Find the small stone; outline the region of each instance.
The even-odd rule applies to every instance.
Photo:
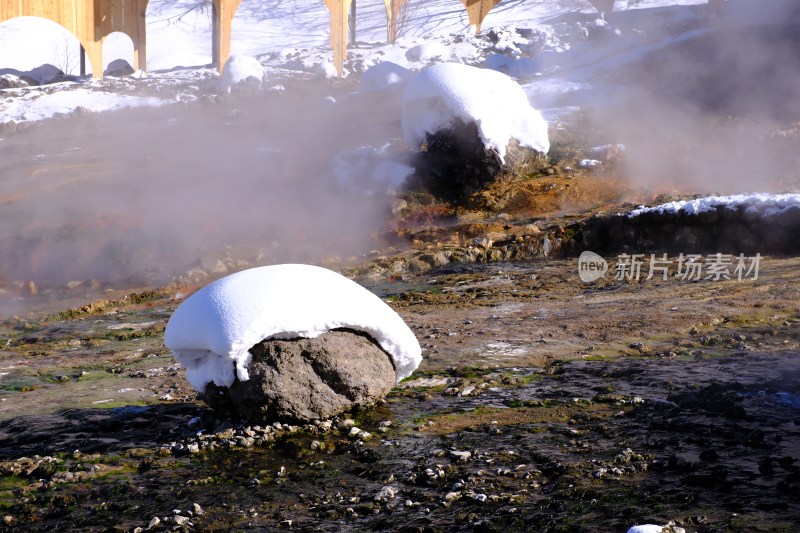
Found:
[[[389,485],[385,486],[375,495],[374,500],[378,502],[383,502],[391,500],[395,498],[398,492],[397,488]]]
[[[464,388],[461,392],[461,396],[463,397],[471,395],[475,390],[476,389],[474,385],[468,385],[464,387]]]
[[[161,520],[158,516],[154,516],[148,524],[147,528],[148,530],[157,527],[161,524]]]
[[[453,450],[449,452],[449,454],[451,459],[457,461],[464,462],[468,461],[471,457],[471,452],[467,451],[459,451]]]
[[[396,199],[392,204],[391,208],[392,214],[396,215],[401,212],[408,207],[407,201],[402,199]]]
[[[459,500],[462,496],[463,493],[460,491],[452,491],[454,492],[450,492],[445,495],[444,500],[448,502],[453,502]]]
[[[11,515],[5,515],[3,518],[3,522],[7,525],[11,525],[14,521],[14,517]]]
[[[199,516],[204,514],[204,512],[201,506],[197,503],[193,503],[193,509],[194,515]]]
[[[348,434],[348,437],[352,439],[358,438],[360,434],[362,431],[361,429],[355,426],[353,426],[350,430]]]
[[[179,525],[180,526],[184,526],[191,525],[190,519],[187,517],[181,515],[177,515],[173,518],[175,522],[175,523]]]
[[[481,238],[476,238],[472,241],[474,245],[487,249],[491,248],[493,244],[493,240],[487,237],[479,237]]]

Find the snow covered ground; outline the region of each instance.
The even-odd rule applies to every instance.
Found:
[[[626,142],[626,156],[636,176],[658,182],[667,174],[671,182],[682,179],[690,185],[698,184],[696,166],[704,176],[726,176],[726,194],[754,189],[752,181],[732,183],[733,174],[772,178],[794,163],[770,169],[772,155],[763,155],[735,129],[729,138],[716,139],[717,132],[696,121],[695,109],[675,106],[657,109],[664,97],[652,93],[662,80],[638,87],[638,77],[659,72],[651,64],[664,66],[675,49],[723,26],[751,27],[769,20],[781,21],[797,11],[797,0],[728,0],[723,14],[711,16],[706,0],[661,0],[617,1],[615,12],[603,19],[586,0],[504,0],[486,16],[480,35],[469,34],[466,12],[457,0],[409,0],[408,21],[396,43],[386,44],[384,3],[379,0],[358,0],[357,39],[349,48],[344,70],[354,89],[362,80],[361,91],[399,102],[404,92],[396,90],[428,65],[451,62],[499,70],[519,82],[533,108],[540,111],[552,130],[560,128],[561,118],[592,106],[608,113],[599,120],[618,123],[597,144]],[[40,86],[0,89],[0,138],[19,123],[41,121],[60,114],[110,111],[125,107],[160,106],[202,99],[227,90],[234,76],[226,82],[209,66],[211,42],[209,8],[191,9],[199,0],[150,0],[147,12],[148,72],[97,80],[76,78]],[[243,0],[233,23],[232,53],[258,77],[263,66],[263,89],[279,91],[285,79],[309,80],[318,95],[328,90],[332,53],[328,46],[329,16],[322,2],[311,0]],[[25,17],[0,23],[0,88],[23,75],[43,82],[54,77],[59,70],[42,66],[51,63],[69,75],[77,72],[78,40],[52,21]],[[132,43],[127,36],[115,32],[104,43],[105,64],[120,58],[132,61]],[[737,50],[725,57],[723,66],[699,63],[717,79],[717,72],[734,71],[747,50]],[[798,98],[778,87],[779,99],[756,95],[761,103],[796,102]],[[394,187],[402,182],[406,168],[381,169]],[[688,168],[674,156],[681,144],[698,149],[686,157]],[[340,167],[373,167],[350,157],[336,160]],[[758,128],[771,128],[772,124],[743,125],[748,134],[759,136]],[[750,81],[763,73],[752,67],[741,74]],[[583,166],[591,167],[600,159],[587,152]],[[750,64],[763,65],[770,57],[755,56]],[[373,153],[389,140],[375,138]],[[800,88],[800,79],[783,81]],[[698,89],[706,89],[705,78],[697,82]],[[747,37],[748,28],[733,35]],[[714,158],[698,159],[713,152]]]
[[[487,16],[480,36],[469,35],[466,12],[456,0],[409,0],[407,21],[396,44],[386,44],[384,3],[379,0],[359,0],[356,44],[351,44],[345,66],[347,75],[357,75],[379,62],[390,61],[415,71],[431,63],[449,61],[489,67],[505,72],[526,83],[526,90],[536,108],[564,105],[563,95],[582,96],[594,89],[588,81],[598,69],[604,70],[642,55],[641,42],[657,37],[651,18],[659,19],[659,33],[664,29],[697,31],[698,25],[704,28],[705,0],[641,0],[637,2],[617,2],[617,10],[631,28],[623,31],[602,21],[589,3],[582,0],[504,0]],[[266,1],[244,0],[233,22],[232,54],[256,56],[266,68],[267,77],[276,70],[309,73],[328,72],[332,54],[328,47],[329,15],[323,3],[308,0]],[[210,14],[207,6],[192,10],[197,0],[151,0],[147,12],[149,83],[172,85],[195,84],[197,80],[215,78],[214,70],[202,67],[210,63]],[[157,99],[130,98],[131,90],[104,91],[108,83],[84,80],[52,86],[4,90],[0,102],[0,122],[41,120],[57,113],[70,113],[80,106],[83,110],[100,111],[125,106],[156,105],[178,101],[174,91],[168,91]],[[70,76],[78,73],[78,41],[55,22],[25,16],[0,24],[0,75],[23,75],[44,64],[53,64]],[[133,48],[129,37],[115,32],[104,41],[104,67],[120,57],[132,63]],[[48,95],[54,91],[74,89],[77,85],[84,89],[58,99]],[[551,75],[568,67],[581,72],[568,78]],[[681,36],[652,41],[650,47],[659,47]],[[95,100],[86,96],[87,92],[107,92]],[[613,45],[594,46],[613,35]],[[128,79],[134,85],[140,72]],[[534,80],[546,73],[548,79]]]

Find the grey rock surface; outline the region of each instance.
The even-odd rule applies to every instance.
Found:
[[[390,357],[367,335],[347,330],[333,330],[312,339],[302,338],[291,340],[265,340],[251,348],[252,360],[248,368],[250,379],[245,381],[236,380],[230,388],[208,384],[203,399],[215,410],[226,411],[234,417],[243,417],[252,421],[271,423],[275,421],[306,421],[328,418],[357,407],[370,405],[387,394],[395,384],[395,371]]]
[[[126,60],[122,59],[116,59],[109,64],[104,72],[104,76],[126,76],[134,73],[135,72],[133,68]]]

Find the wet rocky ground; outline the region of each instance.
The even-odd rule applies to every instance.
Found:
[[[424,348],[422,366],[379,405],[326,422],[297,427],[278,424],[255,428],[216,417],[195,395],[160,340],[165,323],[179,301],[166,289],[46,315],[7,320],[0,329],[0,419],[0,529],[10,531],[266,531],[286,528],[303,531],[623,531],[633,523],[672,523],[689,531],[795,531],[800,525],[800,362],[797,357],[800,340],[800,258],[764,257],[757,280],[615,280],[611,274],[589,285],[578,280],[576,258],[492,263],[455,263],[425,271],[363,281],[391,304],[413,328]]]
[[[800,260],[796,255],[796,212],[780,227],[761,224],[755,237],[744,219],[709,232],[709,220],[646,220],[640,225],[616,216],[637,205],[675,199],[668,185],[640,190],[625,179],[625,160],[591,150],[612,140],[581,114],[552,127],[550,163],[519,179],[502,180],[452,205],[419,192],[345,200],[345,212],[327,210],[338,190],[313,180],[332,165],[305,156],[325,145],[335,155],[352,140],[368,144],[399,131],[398,109],[367,99],[347,99],[352,86],[297,97],[231,95],[163,110],[69,117],[9,134],[0,147],[2,180],[0,302],[0,321],[0,531],[516,531],[623,531],[637,523],[674,524],[674,531],[796,531],[800,529]],[[379,405],[317,424],[253,426],[218,417],[198,398],[162,341],[166,321],[187,294],[216,277],[261,263],[316,262],[341,270],[384,298],[407,322],[423,345],[423,364]],[[678,275],[678,254],[723,252],[761,254],[759,269],[728,278]],[[297,156],[285,124],[299,116],[301,131],[326,130],[348,133],[300,147],[300,157],[283,162],[277,148]],[[588,284],[579,280],[577,255],[586,248],[603,254],[610,268],[604,277]],[[775,154],[797,160],[797,122],[776,133]],[[760,189],[777,192],[797,189],[796,178],[758,171]],[[648,276],[647,261],[660,247],[670,254],[668,276]],[[621,252],[645,254],[640,276],[617,267]],[[233,134],[240,144],[212,165],[204,155]],[[197,189],[222,206],[219,212],[198,214]],[[352,233],[378,244],[369,253],[337,238]],[[285,210],[284,199],[263,193],[265,187],[279,187],[303,209]],[[176,125],[194,139],[184,147],[162,132]],[[227,196],[236,173],[250,199]],[[248,229],[219,227],[225,219],[249,222]],[[346,221],[342,227],[321,228],[324,217]],[[330,92],[342,105],[328,107],[321,98]],[[580,167],[587,156],[601,160],[597,168]],[[318,104],[303,116],[294,112],[312,100]],[[238,217],[275,211],[269,219]],[[189,231],[174,231],[182,216]],[[298,163],[300,179],[287,171]]]

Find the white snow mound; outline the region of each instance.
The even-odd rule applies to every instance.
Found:
[[[196,391],[203,392],[208,383],[213,382],[219,386],[231,386],[236,376],[241,382],[249,379],[247,368],[251,360],[250,348],[265,339],[313,338],[334,328],[349,328],[367,333],[392,357],[398,381],[410,375],[421,361],[421,349],[415,336],[397,313],[371,292],[341,275],[325,268],[299,264],[283,264],[250,269],[228,276],[206,286],[189,297],[174,312],[166,327],[164,343],[187,370],[187,379]]]
[[[364,93],[379,92],[406,82],[412,77],[412,71],[390,61],[383,61],[369,68],[363,73],[360,84],[360,92]]]
[[[221,83],[224,88],[229,90],[232,87],[236,85],[252,79],[259,83],[263,82],[265,73],[263,67],[259,61],[253,57],[244,55],[234,55],[229,58],[224,67],[221,77]]]
[[[800,207],[800,193],[773,194],[765,193],[754,193],[725,196],[708,196],[690,200],[674,201],[652,207],[646,207],[642,206],[628,213],[628,217],[635,217],[645,213],[655,213],[659,214],[683,212],[687,214],[695,215],[704,212],[714,210],[720,206],[730,209],[744,208],[746,212],[758,214],[762,216],[773,216],[781,214],[789,209]]]
[[[480,136],[486,148],[494,148],[503,160],[507,146],[512,137],[522,145],[546,153],[549,149],[548,126],[541,113],[529,104],[526,94],[517,82],[508,76],[499,72],[455,63],[442,63],[424,69],[407,85],[403,99],[402,122],[405,142],[416,148],[425,140],[426,135],[449,127],[456,118],[477,124]]]
[[[661,533],[664,529],[661,525],[645,524],[643,525],[637,525],[632,527],[627,530],[627,533]]]

